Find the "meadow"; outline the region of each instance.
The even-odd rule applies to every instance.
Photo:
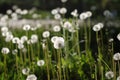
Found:
[[[7,14],[3,15],[0,16],[0,23],[1,21],[0,27],[1,31],[0,32],[0,50],[1,48],[0,57],[0,80],[109,80],[120,80],[120,53],[115,51],[116,45],[117,43],[113,40],[116,39],[119,43],[120,37],[120,33],[118,33],[114,36],[110,32],[111,28],[107,27],[105,22],[101,20],[100,22],[96,21],[96,22],[92,21],[91,17],[95,15],[90,11],[86,11],[81,13],[78,13],[77,9],[73,10],[71,13],[72,18],[65,18],[65,14],[67,13],[67,9],[63,7],[64,8],[56,8],[51,11],[51,17],[49,17],[55,19],[54,20],[58,21],[59,24],[46,26],[40,24],[36,24],[35,26],[29,24],[25,24],[20,28],[11,28],[7,23],[9,19],[16,20],[21,19],[20,15],[24,17],[28,17],[28,13],[33,14],[32,18],[34,18],[33,20],[39,19],[38,15],[31,11],[26,10],[22,10],[16,7],[13,8],[14,12],[11,10],[7,10]],[[105,15],[106,17],[110,17],[111,15],[109,11],[106,11]],[[118,29],[114,29],[119,31]]]

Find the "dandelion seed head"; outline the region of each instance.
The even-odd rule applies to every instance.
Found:
[[[54,18],[57,20],[61,19],[61,15],[60,14],[56,14],[55,13]]]
[[[1,53],[6,54],[10,53],[10,51],[7,47],[3,47],[1,51]]]
[[[20,40],[24,42],[28,40],[28,37],[26,36],[22,36]]]
[[[113,55],[113,59],[117,61],[120,60],[120,53],[116,53]]]
[[[2,27],[1,30],[1,32],[8,32],[8,27]]]
[[[105,77],[108,79],[110,79],[114,77],[114,73],[111,71],[109,71],[105,73]]]
[[[69,21],[65,21],[67,22],[64,22],[63,27],[66,29],[68,29],[72,27],[72,25]]]
[[[35,43],[38,42],[38,36],[35,34],[34,33],[31,37],[31,43]]]
[[[31,26],[27,24],[28,25],[24,25],[23,28],[23,30],[27,31],[30,30]]]
[[[101,30],[101,27],[97,24],[93,26],[93,31],[97,31],[96,32]]]
[[[57,9],[53,9],[51,12],[53,15],[58,14],[58,10]]]
[[[76,8],[75,10],[71,12],[71,15],[74,17],[78,17],[78,12]]]
[[[67,13],[67,9],[64,7],[62,8],[61,8],[59,12],[62,14],[63,14]]]
[[[86,11],[88,12],[85,12],[87,16],[87,17],[91,17],[92,16],[92,12],[90,11]]]
[[[120,80],[120,76],[119,77],[118,75],[117,80]]]
[[[43,66],[45,64],[44,60],[38,60],[37,63],[38,66]]]
[[[61,0],[62,3],[66,3],[68,1],[66,0]]]
[[[59,32],[61,29],[61,27],[57,25],[53,27],[53,31],[55,32]]]
[[[28,68],[23,68],[22,71],[23,76],[24,75],[28,75],[30,71],[30,69]]]
[[[64,39],[62,37],[58,37],[55,41],[54,43],[54,47],[55,49],[59,49],[64,47]]]
[[[31,74],[27,76],[26,80],[37,80],[37,79],[36,75],[32,74]]]
[[[81,13],[79,17],[80,17],[80,20],[85,20],[87,18],[87,14],[84,12],[82,13]]]
[[[14,37],[12,40],[12,43],[19,43],[20,39],[18,37]]]
[[[120,41],[120,33],[117,35],[117,39]]]
[[[42,35],[44,38],[48,38],[50,36],[50,32],[48,31],[44,31],[42,34]]]
[[[12,51],[13,56],[14,55],[18,53],[18,51],[19,50],[15,49],[13,50]]]
[[[54,43],[58,37],[59,36],[54,36],[51,38],[51,42]]]

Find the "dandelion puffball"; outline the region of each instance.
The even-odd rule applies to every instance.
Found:
[[[6,54],[10,53],[10,51],[7,47],[3,47],[1,51],[1,53]]]
[[[48,31],[44,31],[42,34],[43,37],[46,38],[50,36],[50,32]]]
[[[38,67],[39,66],[43,66],[45,64],[44,60],[40,60],[38,61],[37,62]]]
[[[37,80],[37,79],[36,75],[32,74],[31,74],[27,76],[26,80]]]
[[[105,73],[105,77],[108,79],[110,79],[114,77],[114,73],[111,71],[109,71]]]
[[[117,61],[120,60],[120,53],[116,53],[113,55],[113,59]]]

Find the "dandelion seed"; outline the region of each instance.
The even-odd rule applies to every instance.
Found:
[[[14,37],[12,40],[12,43],[19,43],[20,39],[18,37]]]
[[[23,49],[24,47],[24,45],[22,44],[18,44],[18,49]]]
[[[87,14],[83,12],[84,13],[81,13],[79,17],[80,17],[81,20],[85,20],[87,18]]]
[[[31,26],[29,25],[24,25],[23,28],[23,30],[27,31],[30,30]]]
[[[54,36],[51,38],[51,42],[54,43],[58,37],[59,36]]]
[[[87,17],[91,17],[92,16],[92,12],[90,11],[86,11],[88,12],[85,12],[87,16]]]
[[[120,60],[120,53],[116,53],[113,55],[113,59],[117,61]]]
[[[58,10],[57,9],[53,9],[51,12],[53,15],[58,14]]]
[[[114,77],[114,73],[112,71],[108,71],[108,73],[107,71],[105,75],[107,79],[110,79]]]
[[[96,32],[101,30],[101,27],[97,24],[93,26],[93,31],[97,31]]]
[[[120,76],[119,77],[118,75],[117,80],[120,80]]]
[[[11,11],[10,9],[5,12],[8,14],[12,14],[12,9]]]
[[[31,43],[35,43],[38,42],[38,36],[35,34],[34,33],[31,37]]]
[[[30,70],[29,68],[23,68],[22,70],[22,74],[27,75],[29,74]]]
[[[61,27],[57,25],[53,27],[53,31],[55,32],[59,32],[61,29]]]
[[[60,14],[56,14],[55,13],[54,18],[57,20],[61,19],[61,15]]]
[[[120,41],[120,33],[117,35],[117,39]]]
[[[64,28],[67,29],[71,28],[72,26],[72,24],[68,21],[66,21],[63,25]]]
[[[59,49],[64,47],[64,39],[62,37],[58,37],[55,41],[54,43],[54,47],[55,49]]]
[[[28,37],[26,36],[22,36],[20,40],[24,42],[28,40]]]
[[[1,30],[1,32],[8,32],[8,27],[2,27]]]
[[[59,12],[62,14],[63,14],[67,13],[67,9],[63,7],[64,8],[61,8]]]
[[[31,74],[27,76],[26,80],[37,80],[37,79],[36,75],[32,74]]]
[[[113,42],[114,40],[115,39],[111,38],[110,37],[109,42]]]
[[[101,23],[96,24],[98,25],[102,28],[105,26],[103,25],[105,24]]]
[[[38,61],[37,62],[38,67],[39,66],[43,66],[45,64],[44,60],[40,60]]]
[[[3,47],[1,51],[1,53],[6,54],[10,53],[10,51],[7,47]]]
[[[14,55],[18,53],[18,51],[19,50],[15,49],[13,50],[12,51],[13,56]]]
[[[75,10],[71,12],[71,15],[74,17],[78,17],[78,12],[76,8]]]
[[[48,38],[50,36],[50,32],[48,31],[44,31],[42,34],[42,35],[44,38]]]
[[[63,3],[67,2],[67,0],[61,0],[62,4]]]
[[[5,40],[6,42],[10,42],[13,38],[13,36],[14,35],[10,34],[6,36]]]

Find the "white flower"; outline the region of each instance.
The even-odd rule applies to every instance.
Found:
[[[28,37],[26,36],[22,36],[20,40],[24,42],[28,40]]]
[[[44,31],[42,34],[43,37],[46,38],[50,36],[50,32],[48,31]]]
[[[18,53],[18,51],[19,50],[15,49],[13,50],[12,51],[13,56],[14,55]]]
[[[98,24],[102,29],[104,26],[104,24],[102,23],[98,23]]]
[[[63,25],[64,28],[67,29],[71,28],[72,26],[72,24],[68,21],[66,21]]]
[[[29,25],[24,25],[23,28],[23,30],[27,31],[30,30],[31,26]]]
[[[37,77],[33,74],[31,74],[27,76],[26,80],[37,80]]]
[[[24,47],[24,45],[22,44],[18,44],[18,49],[23,49]]]
[[[43,66],[45,64],[44,60],[40,60],[38,61],[37,62],[38,67],[39,66]]]
[[[61,19],[61,15],[60,14],[56,14],[55,13],[54,18],[57,20]]]
[[[81,20],[85,20],[87,18],[87,14],[84,12],[82,13],[81,13],[79,17],[80,17]]]
[[[120,60],[120,53],[116,53],[113,55],[113,59],[117,61]]]
[[[71,12],[71,15],[74,17],[78,17],[78,12],[76,8],[75,10]]]
[[[62,4],[63,3],[67,2],[67,0],[61,0]]]
[[[18,37],[14,37],[12,40],[12,43],[19,43],[20,39]]]
[[[119,77],[118,75],[117,80],[120,80],[120,76]]]
[[[12,9],[11,11],[10,9],[6,11],[7,14],[11,14],[12,13]]]
[[[28,68],[24,68],[23,67],[22,72],[24,75],[28,75],[30,71],[30,69]]]
[[[91,17],[92,16],[92,12],[91,11],[87,11],[86,13],[87,17]]]
[[[53,15],[58,14],[58,10],[57,9],[53,9],[51,12]]]
[[[1,30],[1,32],[8,32],[8,27],[2,27]]]
[[[10,51],[7,47],[3,47],[1,51],[1,53],[6,54],[10,53]]]
[[[53,31],[55,32],[59,32],[61,29],[61,27],[57,25],[53,27]]]
[[[93,31],[97,31],[96,32],[101,30],[101,27],[97,24],[93,26]]]
[[[13,38],[13,36],[14,35],[10,34],[6,36],[5,40],[6,42],[10,42]]]
[[[114,73],[112,71],[108,71],[107,73],[106,71],[105,77],[108,79],[110,79],[114,77]]]
[[[58,37],[59,36],[54,36],[51,38],[51,42],[54,43]]]
[[[120,33],[117,35],[117,39],[120,41]]]
[[[38,42],[38,36],[35,34],[34,33],[31,37],[31,43],[35,43]]]
[[[64,39],[61,37],[57,37],[54,43],[54,47],[55,49],[59,49],[64,47]]]
[[[113,42],[114,40],[115,39],[111,38],[110,37],[109,42]]]
[[[67,13],[67,9],[63,7],[64,8],[61,8],[59,12],[62,14],[63,14]]]

